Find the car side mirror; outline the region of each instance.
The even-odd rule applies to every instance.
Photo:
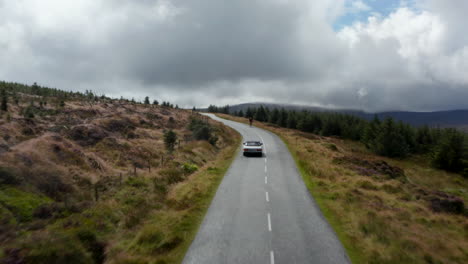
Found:
[[[246,143],[245,142],[241,144],[243,144],[245,147]]]
[[[263,143],[260,143],[261,146],[263,146]]]

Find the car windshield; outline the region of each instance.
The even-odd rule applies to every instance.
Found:
[[[244,144],[247,146],[260,146],[262,145],[261,142],[255,141],[249,141]]]

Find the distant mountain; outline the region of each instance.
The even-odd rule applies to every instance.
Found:
[[[360,110],[344,109],[330,109],[318,107],[300,105],[286,104],[262,103],[246,103],[244,104],[233,105],[229,107],[231,112],[243,110],[244,112],[248,108],[258,107],[261,105],[270,109],[280,108],[284,108],[288,110],[296,110],[298,111],[305,110],[313,112],[336,112],[354,115],[365,119],[370,120],[376,115],[381,119],[389,117],[417,126],[426,125],[433,127],[439,126],[442,127],[456,127],[468,131],[468,109],[460,110],[441,111],[429,112],[392,111],[388,112],[368,113]]]

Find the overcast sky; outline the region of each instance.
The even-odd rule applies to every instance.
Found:
[[[468,108],[468,0],[409,0],[405,1],[359,0],[155,0],[0,0],[0,79],[30,84],[34,82],[62,89],[83,91],[88,89],[114,97],[122,96],[142,100],[147,94],[152,99],[167,100],[184,107],[230,104],[258,101],[265,102],[292,103],[339,108],[362,109],[368,111],[399,110],[429,111]]]

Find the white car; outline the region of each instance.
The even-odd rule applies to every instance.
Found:
[[[243,143],[243,154],[244,156],[251,155],[256,155],[263,156],[263,143],[259,141],[247,141]]]

